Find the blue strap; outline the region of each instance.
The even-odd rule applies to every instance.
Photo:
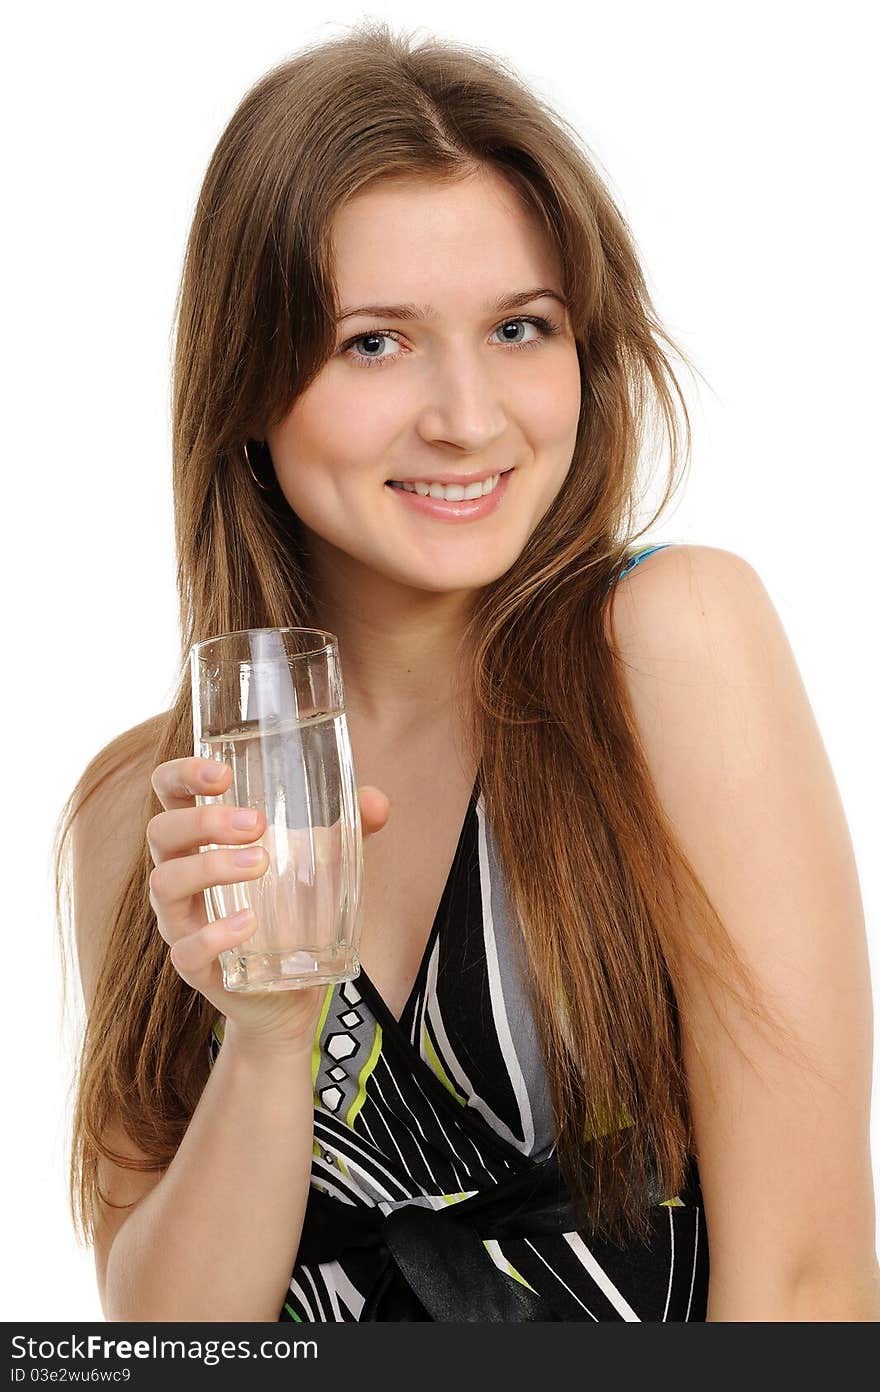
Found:
[[[661,543],[663,544],[650,545],[634,553],[627,561],[616,577],[618,582],[622,579],[642,561],[655,552],[668,547],[675,543]],[[613,577],[609,587],[614,583]]]

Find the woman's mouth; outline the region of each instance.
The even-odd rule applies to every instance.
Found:
[[[403,481],[389,480],[386,485],[404,505],[425,516],[442,520],[461,521],[483,518],[496,510],[500,505],[509,487],[512,468],[465,488],[462,484],[445,484],[425,482],[409,483]]]

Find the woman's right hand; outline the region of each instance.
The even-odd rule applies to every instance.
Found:
[[[264,813],[258,810],[256,826],[237,829],[231,820],[237,811],[250,811],[219,802],[196,806],[195,795],[220,797],[229,787],[232,772],[227,764],[193,756],[166,761],[154,769],[151,783],[164,808],[147,825],[147,840],[155,867],[150,876],[150,900],[162,938],[169,944],[172,963],[184,981],[207,998],[226,1019],[226,1036],[232,1032],[239,1044],[310,1051],[325,986],[253,993],[228,991],[224,988],[219,954],[248,940],[255,930],[255,918],[236,929],[229,918],[208,922],[203,890],[209,887],[247,882],[264,874],[270,861],[264,848],[257,866],[244,868],[234,863],[235,849],[198,850],[200,845],[245,846],[261,838],[267,825]],[[388,819],[389,801],[378,788],[367,786],[358,790],[362,830],[365,837],[381,829]],[[219,768],[222,777],[208,780]]]

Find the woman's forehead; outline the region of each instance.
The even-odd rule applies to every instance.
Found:
[[[460,186],[432,186],[427,196],[411,186],[404,191],[377,189],[340,209],[334,222],[332,245],[337,294],[337,319],[351,317],[356,310],[372,313],[406,308],[393,317],[429,321],[442,315],[444,307],[504,310],[503,300],[530,291],[527,301],[546,289],[562,296],[557,252],[550,240],[511,192],[504,203],[470,186],[464,196]]]

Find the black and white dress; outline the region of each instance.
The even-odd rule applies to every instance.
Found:
[[[565,1209],[534,1200],[548,1166],[554,1165],[554,1127],[544,1067],[514,945],[514,920],[477,780],[414,986],[398,1023],[364,972],[355,980],[326,988],[313,1054],[314,1142],[310,1194],[299,1252],[279,1321],[320,1322],[396,1319],[705,1321],[710,1258],[698,1171],[692,1157],[684,1189],[651,1205],[651,1244],[614,1245],[564,1223]],[[650,546],[632,554],[618,579],[660,547]],[[222,1016],[210,1040],[212,1062],[222,1042]]]

